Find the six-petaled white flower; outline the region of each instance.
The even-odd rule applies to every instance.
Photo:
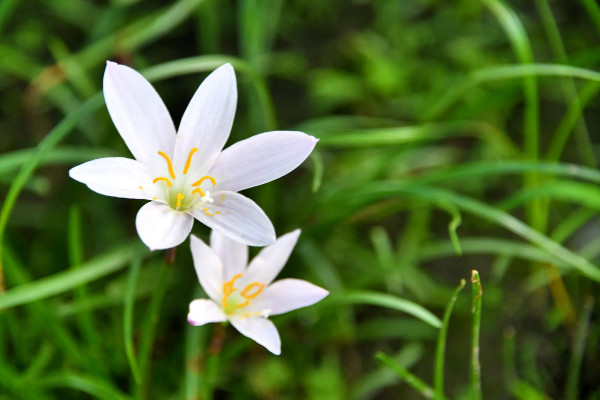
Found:
[[[85,184],[93,191],[115,197],[152,200],[141,208],[136,217],[136,226],[141,239],[151,250],[164,249],[176,246],[183,242],[191,231],[194,218],[232,239],[251,246],[269,245],[275,241],[275,231],[270,221],[261,208],[251,200],[237,192],[279,178],[299,166],[310,154],[318,139],[300,132],[278,131],[263,133],[237,143],[222,151],[231,130],[237,102],[237,94],[235,74],[230,64],[223,65],[210,74],[198,88],[183,116],[177,132],[165,105],[150,83],[132,68],[107,61],[103,86],[105,101],[112,120],[135,159],[113,157],[94,160],[71,169],[69,173],[72,178]]]
[[[299,229],[282,236],[273,244],[262,249],[246,268],[248,257],[248,249],[246,245],[235,242],[215,231],[211,233],[210,247],[192,234],[191,239],[191,248],[195,267],[200,283],[210,299],[196,299],[191,302],[187,321],[193,325],[202,325],[208,323],[229,321],[242,334],[254,340],[276,355],[280,354],[281,344],[279,334],[273,323],[267,319],[270,315],[280,314],[316,303],[328,295],[328,291],[306,281],[295,279],[284,279],[271,283],[284,266],[300,235]]]

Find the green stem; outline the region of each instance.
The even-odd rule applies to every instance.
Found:
[[[458,287],[454,291],[446,307],[441,328],[438,335],[436,350],[434,376],[434,397],[436,400],[440,400],[444,398],[444,365],[447,331],[448,329],[450,316],[459,293],[466,285],[466,281],[462,279]]]
[[[416,376],[409,371],[401,365],[397,363],[389,356],[382,352],[378,352],[375,356],[377,360],[378,360],[393,370],[409,385],[424,397],[428,399],[434,399],[434,392],[433,388]]]
[[[481,368],[479,358],[480,347],[479,346],[481,315],[482,295],[483,293],[481,283],[478,271],[472,270],[471,282],[472,284],[472,339],[471,354],[470,377],[471,400],[482,400],[481,383]]]

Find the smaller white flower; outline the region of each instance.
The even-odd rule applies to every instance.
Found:
[[[321,300],[328,295],[328,291],[306,281],[295,279],[283,279],[272,283],[287,261],[300,235],[299,229],[279,237],[275,243],[262,249],[246,268],[248,257],[248,247],[232,240],[216,231],[212,231],[209,246],[195,236],[191,234],[191,248],[195,267],[200,283],[210,299],[196,299],[190,303],[188,321],[191,325],[199,326],[207,323],[229,321],[239,332],[260,344],[276,355],[280,354],[281,342],[277,329],[268,317],[311,305]]]

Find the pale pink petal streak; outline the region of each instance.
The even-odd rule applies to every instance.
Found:
[[[223,281],[225,282],[230,280],[234,276],[240,273],[243,273],[248,263],[248,247],[245,245],[231,239],[215,230],[212,230],[210,240],[211,249],[217,254],[223,265]]]
[[[191,302],[189,306],[188,321],[191,325],[198,326],[208,323],[221,322],[227,321],[227,317],[219,307],[213,301],[205,299],[196,299]]]
[[[136,219],[136,226],[138,234],[144,243],[152,250],[157,250],[171,248],[181,244],[188,236],[192,228],[193,222],[193,218],[188,214],[176,211],[165,204],[153,201],[146,204],[139,210]]]
[[[286,263],[297,241],[301,231],[297,229],[278,238],[275,243],[262,249],[254,259],[249,264],[246,276],[249,281],[254,281],[269,285],[279,273]]]
[[[175,139],[175,128],[169,113],[162,100],[150,83],[138,72],[126,66],[108,61],[104,76],[103,89],[105,101],[111,117],[118,131],[133,155],[137,160],[149,166],[156,164],[156,160],[160,158],[157,151],[162,151],[168,155],[172,156]]]
[[[260,317],[235,317],[230,319],[231,324],[242,334],[255,341],[266,348],[275,355],[279,355],[281,352],[281,341],[277,330],[273,323],[267,319]]]
[[[193,259],[193,263],[199,280],[202,287],[210,298],[217,302],[221,301],[223,283],[225,282],[222,278],[222,274],[223,268],[221,260],[215,251],[194,235],[191,235],[190,243]]]
[[[264,290],[248,307],[249,311],[263,312],[269,315],[277,315],[314,304],[318,302],[328,295],[328,291],[307,281],[296,279],[283,279],[273,283]]]
[[[232,192],[216,192],[210,194],[214,199],[214,203],[205,203],[187,211],[195,218],[206,225],[231,239],[250,246],[263,246],[271,244],[275,241],[275,232],[272,224],[269,219],[259,206],[251,200],[240,194]]]
[[[87,162],[73,168],[69,172],[69,176],[74,179],[85,184],[92,190],[103,195],[115,197],[137,199],[145,199],[149,200],[158,195],[158,193],[152,183],[152,179],[147,167],[142,163],[132,159],[117,157],[108,157],[94,160]]]
[[[269,182],[287,174],[298,167],[310,154],[318,140],[313,137],[301,132],[289,131],[274,131],[260,134],[236,143],[222,152],[217,159],[209,174],[217,180],[216,190],[239,191]]]
[[[201,83],[186,109],[182,118],[177,134],[175,149],[175,160],[176,170],[183,170],[192,149],[197,148],[197,152],[193,154],[188,174],[194,175],[199,174],[204,175],[224,146],[229,136],[233,122],[237,103],[237,91],[235,74],[233,68],[230,64],[225,64],[214,71]]]

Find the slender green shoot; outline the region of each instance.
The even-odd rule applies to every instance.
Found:
[[[125,293],[123,317],[123,325],[124,345],[127,358],[130,367],[136,384],[141,384],[141,374],[135,357],[134,346],[134,336],[133,332],[134,320],[134,310],[136,286],[144,252],[140,251],[144,248],[140,247],[139,250],[133,255],[128,275]]]
[[[478,271],[472,270],[471,280],[472,286],[472,340],[471,353],[470,376],[470,384],[471,400],[482,400],[481,383],[481,368],[479,358],[480,347],[479,346],[482,298],[483,293],[480,279]]]
[[[434,398],[437,400],[445,399],[444,392],[444,366],[446,342],[448,328],[449,324],[450,316],[459,293],[466,285],[466,281],[462,278],[458,286],[454,291],[446,307],[442,322],[442,325],[438,334],[436,350],[434,373]]]

